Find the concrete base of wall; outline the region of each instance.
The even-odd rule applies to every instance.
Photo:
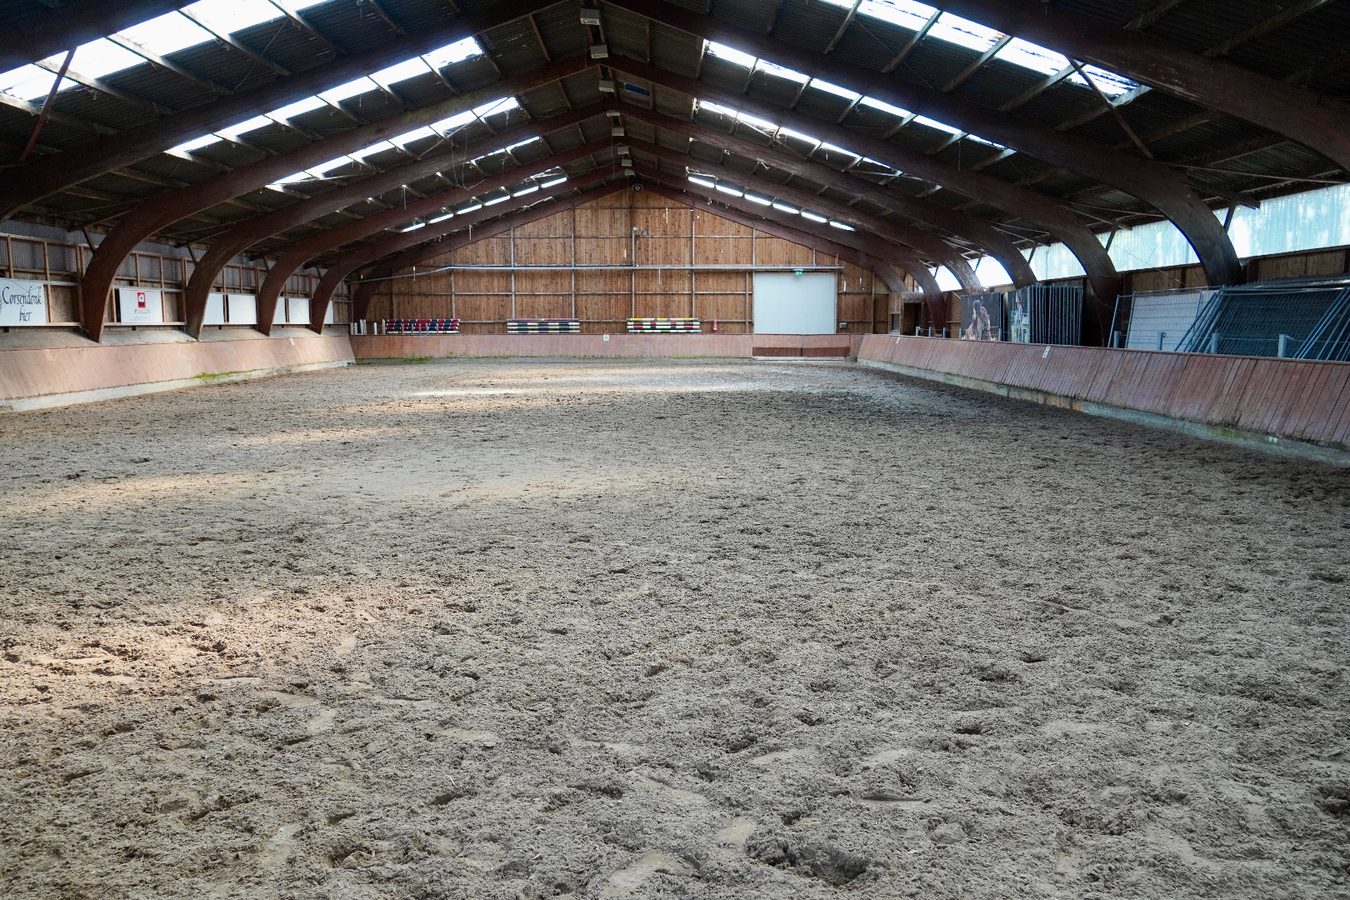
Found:
[[[211,332],[198,342],[178,332],[152,331],[124,334],[104,343],[95,343],[75,334],[22,334],[0,344],[0,410],[19,411],[93,402],[219,382],[262,377],[326,367],[350,365],[353,361],[349,337],[344,333],[321,335],[302,329],[280,329],[270,338],[251,330]]]
[[[860,358],[859,365],[889,371],[908,376],[987,392],[1010,398],[1171,431],[1288,457],[1313,461],[1350,468],[1350,452],[1277,437],[1215,426],[1061,395],[909,366]]]
[[[363,335],[350,338],[356,361],[515,357],[528,358],[748,358],[758,355],[781,357],[825,356],[856,357],[863,335],[807,335],[701,334],[621,334],[521,335],[465,334],[454,335],[413,334],[409,335]]]

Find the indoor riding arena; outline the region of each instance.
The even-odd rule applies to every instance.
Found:
[[[15,900],[794,900],[798,898],[1350,900],[1350,6],[1346,0],[584,0],[6,0],[0,7],[0,580],[0,893]]]

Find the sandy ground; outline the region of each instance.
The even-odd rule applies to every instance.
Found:
[[[1350,898],[1349,473],[834,364],[492,362],[360,367],[0,418],[0,610],[0,896],[8,898],[736,898],[901,897]]]

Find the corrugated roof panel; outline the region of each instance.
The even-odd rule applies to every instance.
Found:
[[[534,18],[550,57],[555,60],[566,58],[585,53],[588,45],[588,30],[580,22],[576,7],[571,3],[554,5],[535,14]]]

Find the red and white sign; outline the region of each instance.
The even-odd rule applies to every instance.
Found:
[[[117,288],[117,296],[119,321],[124,324],[157,324],[164,323],[162,291],[136,288]]]

